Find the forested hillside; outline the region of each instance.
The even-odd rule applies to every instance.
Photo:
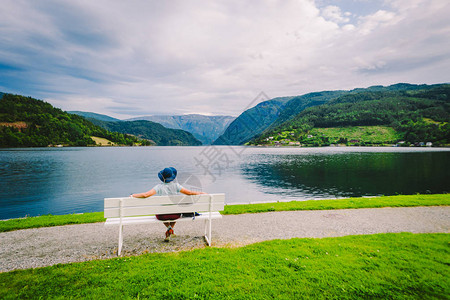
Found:
[[[165,127],[160,124],[154,122],[142,120],[140,121],[129,121],[107,122],[93,119],[89,119],[95,124],[110,131],[130,134],[141,138],[153,141],[157,146],[195,146],[203,144],[198,140],[189,132],[179,129],[170,129]]]
[[[428,97],[425,92],[446,85],[418,85],[402,83],[387,86],[372,86],[368,88],[359,88],[347,91],[342,90],[314,92],[298,96],[275,98],[261,103],[256,106],[245,111],[228,127],[223,135],[217,139],[214,143],[220,145],[224,144],[233,145],[243,144],[249,141],[252,144],[258,144],[263,142],[259,137],[266,138],[276,132],[291,130],[293,126],[305,126],[304,122],[298,120],[301,113],[306,109],[327,104],[336,104],[340,102],[355,103],[363,99],[368,100],[374,100],[381,95],[384,99],[389,93],[396,97],[402,93],[411,96],[418,93],[417,97]],[[298,136],[301,135],[299,127],[294,132],[285,132],[279,135],[279,139],[283,139],[286,134],[290,136],[297,135],[297,139],[293,139],[298,142]],[[361,121],[361,125],[365,123],[374,124],[371,120]],[[314,141],[314,144],[323,144],[323,141]],[[338,124],[335,126],[350,126],[350,124],[346,125]],[[340,109],[348,110],[348,107],[341,107]],[[304,134],[310,127],[305,127]],[[412,106],[405,109],[414,109]],[[434,93],[440,93],[437,89]],[[420,92],[424,96],[419,96]],[[359,121],[354,124],[360,124]],[[364,119],[365,115],[360,118]],[[383,122],[379,124],[387,124]]]
[[[437,145],[447,145],[450,141],[450,85],[422,86],[410,86],[395,85],[390,89],[373,88],[346,94],[330,101],[325,104],[308,108],[291,119],[265,131],[263,134],[251,141],[251,144],[274,144],[278,139],[287,143],[298,142],[302,144],[326,145],[337,142],[348,143],[348,138],[341,136],[339,141],[334,140],[322,130],[320,136],[317,136],[318,128],[344,128],[360,126],[363,131],[365,126],[386,126],[397,132],[395,140],[386,140],[386,142],[394,142],[403,141],[407,144],[431,142]],[[313,130],[317,135],[312,134]]]
[[[81,146],[96,145],[90,136],[94,136],[107,139],[114,143],[124,145],[132,145],[138,142],[148,143],[140,140],[135,137],[114,132],[110,132],[98,126],[79,116],[67,113],[43,101],[18,95],[4,94],[0,101],[0,147],[42,147],[50,145]]]
[[[267,128],[274,128],[279,125],[289,120],[305,109],[309,107],[315,106],[323,104],[344,94],[348,92],[345,91],[325,91],[321,92],[316,92],[310,93],[303,95],[294,97],[288,102],[280,113],[279,117]]]

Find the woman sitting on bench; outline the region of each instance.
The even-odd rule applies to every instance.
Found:
[[[129,196],[139,198],[146,198],[155,195],[159,196],[174,195],[181,193],[188,195],[192,195],[205,194],[204,192],[191,191],[186,189],[177,182],[173,182],[177,175],[177,171],[174,167],[170,167],[162,170],[158,173],[158,177],[163,182],[157,185],[147,192],[143,193],[133,194]],[[170,239],[170,236],[175,234],[174,233],[173,229],[176,223],[177,222],[163,222],[167,228],[165,235],[165,240],[167,243]],[[181,214],[165,214],[161,215],[156,215],[157,219],[162,221],[169,220],[175,220],[180,218]]]

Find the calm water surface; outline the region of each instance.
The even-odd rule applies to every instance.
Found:
[[[106,148],[58,148],[0,149],[0,219],[14,218],[29,215],[79,213],[103,210],[103,198],[125,196],[134,193],[147,191],[160,182],[156,173],[168,165],[178,168],[178,182],[191,189],[200,189],[209,193],[226,193],[226,203],[239,203],[337,198],[342,197],[426,193],[440,193],[450,191],[450,149],[426,148],[366,148],[362,147],[324,148],[278,148],[216,147],[128,147]]]

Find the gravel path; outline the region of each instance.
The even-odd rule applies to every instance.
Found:
[[[313,237],[315,238],[393,232],[411,232],[415,233],[450,232],[450,207],[415,207],[411,208],[391,208],[278,212],[224,216],[221,220],[213,220],[213,246],[240,246],[265,240]],[[0,233],[0,272],[53,265],[60,263],[66,263],[116,257],[118,238],[118,227],[111,226],[105,227],[102,222],[94,224],[72,225],[45,228],[31,229]],[[177,234],[169,243],[163,242],[164,224],[129,225],[124,227],[124,241],[123,256],[136,255],[149,252],[169,252],[206,247],[203,238],[203,222],[184,221],[176,225],[175,230]]]

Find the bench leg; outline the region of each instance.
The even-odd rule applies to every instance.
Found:
[[[118,252],[118,256],[120,256],[122,248],[123,240],[123,225],[120,225],[119,228],[119,239]]]
[[[211,247],[211,220],[205,220],[205,239],[209,247],[210,245]]]
[[[209,241],[208,245],[211,246],[212,238],[212,221],[210,218],[209,223]]]

